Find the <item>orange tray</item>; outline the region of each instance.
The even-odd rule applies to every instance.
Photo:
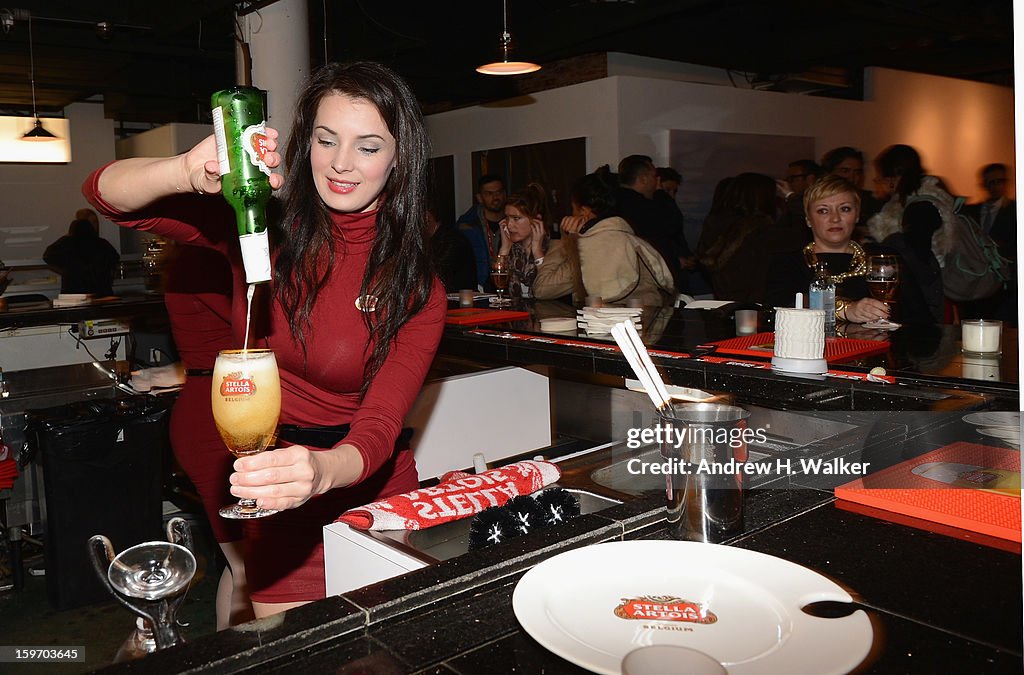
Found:
[[[739,337],[707,343],[718,346],[717,353],[724,353],[769,358],[773,357],[774,339],[774,332],[765,332],[752,335]],[[827,362],[832,362],[846,360],[858,356],[887,351],[890,345],[888,341],[883,342],[845,338],[827,338],[825,342],[825,352],[824,356]]]
[[[457,325],[470,325],[505,322],[529,318],[529,313],[525,311],[508,310],[485,308],[460,308],[447,310],[446,323]]]
[[[1021,502],[1019,497],[978,489],[954,487],[912,473],[913,467],[930,462],[950,462],[1020,472],[1020,451],[963,442],[957,442],[835,488],[836,499],[847,501],[1017,542],[1021,542]]]

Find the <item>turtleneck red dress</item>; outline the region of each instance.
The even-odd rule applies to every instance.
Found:
[[[302,506],[268,517],[245,521],[246,570],[253,600],[261,602],[294,602],[325,597],[322,527],[350,508],[413,489],[419,485],[411,449],[394,447],[405,416],[418,394],[437,349],[443,328],[447,303],[443,288],[436,278],[427,305],[401,328],[384,364],[360,400],[364,368],[370,354],[368,329],[356,302],[376,232],[376,211],[356,214],[334,214],[334,269],[325,286],[320,290],[308,324],[305,350],[292,336],[288,318],[270,290],[257,298],[263,304],[252,311],[265,320],[256,324],[250,346],[273,348],[280,372],[282,395],[281,423],[307,427],[350,424],[351,430],[341,442],[355,446],[363,458],[364,471],[355,484],[313,497]],[[121,226],[157,234],[173,240],[218,250],[228,259],[233,275],[232,329],[237,346],[243,343],[246,323],[246,287],[231,208],[217,196],[182,195],[165,198],[136,213],[122,214],[104,201],[96,186],[103,167],[90,174],[83,186],[84,197],[106,217]]]

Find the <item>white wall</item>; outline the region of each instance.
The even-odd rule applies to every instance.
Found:
[[[203,124],[193,124],[169,123],[116,142],[116,155],[118,159],[134,157],[164,157],[179,154],[186,151],[212,133],[212,126]]]
[[[40,260],[45,247],[66,233],[76,210],[88,206],[81,194],[80,187],[89,173],[95,168],[114,159],[114,122],[103,117],[103,105],[91,103],[78,103],[68,107],[65,112],[70,124],[72,161],[67,164],[0,164],[0,258],[9,264],[15,260]],[[101,218],[100,234],[117,246],[119,227]],[[13,237],[6,229],[28,227],[39,231],[21,232]]]
[[[669,129],[803,136],[814,137],[816,157],[834,147],[847,144],[861,149],[869,160],[890,143],[907,143],[920,150],[927,170],[945,178],[956,192],[974,199],[981,197],[975,176],[979,167],[994,160],[1013,165],[1013,89],[968,81],[882,69],[871,69],[866,73],[868,101],[856,101],[763,91],[695,82],[667,80],[665,73],[648,67],[657,76],[619,75],[503,102],[435,114],[427,118],[436,156],[454,154],[457,212],[469,207],[472,151],[583,136],[588,138],[588,168],[608,163],[614,167],[622,156],[635,153],[652,155],[657,165],[669,161]],[[645,63],[634,61],[610,70],[640,74]],[[675,76],[712,82],[711,73],[688,74],[680,70]],[[778,171],[781,176],[791,158],[781,157]],[[872,173],[869,165],[866,187],[870,187]]]
[[[1014,193],[1012,168],[1015,164],[1013,89],[1005,87],[936,76],[914,74],[878,68],[866,72],[866,93],[874,102],[875,118],[869,128],[871,134],[865,148],[876,152],[889,143],[904,143],[915,147],[921,154],[925,170],[942,177],[955,194],[970,196],[972,201],[983,197],[977,172],[984,164],[1001,161],[1011,168],[1009,191]]]

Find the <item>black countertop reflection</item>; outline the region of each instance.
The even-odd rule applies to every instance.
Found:
[[[747,363],[714,363],[688,358],[653,358],[666,380],[673,384],[736,394],[740,402],[812,410],[901,410],[980,409],[1017,410],[1019,405],[1017,328],[1004,327],[1002,354],[989,357],[968,356],[960,351],[960,327],[956,325],[905,325],[895,331],[871,331],[855,325],[841,327],[846,337],[883,343],[887,346],[877,353],[829,363],[830,369],[862,376],[878,366],[897,379],[897,385],[831,377],[824,381],[751,368],[748,363],[770,364],[771,353],[766,351],[763,358],[708,352],[708,344],[736,337],[733,310],[750,306],[729,305],[714,309],[644,308],[641,335],[649,349],[692,355],[720,356]],[[543,318],[576,317],[575,307],[551,301],[522,302],[513,308],[530,312],[530,318],[505,323],[447,326],[440,354],[501,365],[540,365],[578,372],[633,377],[628,365],[618,352],[600,350],[600,346],[615,346],[611,335],[588,335],[581,329],[567,333],[543,332],[540,328]],[[772,331],[773,311],[759,311],[759,333]],[[506,332],[530,336],[529,340],[515,340],[501,334]],[[557,343],[561,340],[584,342],[592,348]]]
[[[582,669],[544,649],[521,628],[512,609],[511,597],[518,581],[531,566],[566,549],[607,541],[670,538],[663,521],[663,499],[655,495],[587,516],[380,583],[287,612],[274,621],[266,620],[203,638],[132,662],[113,666],[102,672],[177,673],[181,672],[264,673],[354,672],[380,675],[403,673],[583,673]],[[747,494],[746,510],[757,517],[745,523],[745,532],[727,544],[785,559],[823,574],[847,589],[868,611],[874,631],[873,651],[855,672],[900,673],[968,672],[1017,673],[1022,669],[1021,562],[1019,545],[989,546],[981,538],[957,538],[840,509],[828,491],[806,490],[754,490]]]

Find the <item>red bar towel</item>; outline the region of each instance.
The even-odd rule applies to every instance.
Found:
[[[362,530],[419,530],[471,516],[489,507],[503,505],[511,498],[532,493],[557,481],[560,476],[559,466],[547,461],[527,460],[476,474],[454,472],[444,475],[437,486],[423,488],[346,511],[336,520]]]

